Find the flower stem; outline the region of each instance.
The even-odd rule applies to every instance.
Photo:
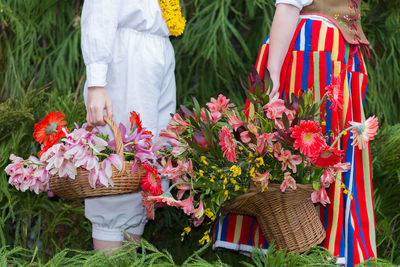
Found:
[[[172,189],[178,185],[183,184],[191,184],[188,182],[180,182],[176,183],[169,187],[166,193],[171,191]]]
[[[102,156],[106,157],[110,156],[107,154],[101,153],[97,153],[93,155],[98,156]]]
[[[331,144],[330,149],[334,147],[334,146],[338,141],[344,134],[346,132],[354,128],[355,128],[355,126],[351,126],[346,129],[340,132],[342,133],[338,134],[340,135],[336,137],[335,141]]]
[[[41,166],[45,167],[47,165],[44,164],[36,163],[30,160],[25,160],[25,162],[29,165],[34,165]]]
[[[123,145],[123,147],[125,147],[129,145],[133,145],[137,142],[130,142]]]

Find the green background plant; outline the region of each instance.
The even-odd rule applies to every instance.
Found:
[[[84,67],[80,49],[80,13],[83,0],[0,0],[0,170],[7,165],[10,152],[24,157],[37,152],[39,148],[32,140],[33,125],[49,111],[59,110],[67,116],[70,128],[73,122],[83,123],[85,116],[82,94]],[[239,81],[239,77],[244,79],[256,59],[260,45],[267,35],[274,10],[274,1],[260,0],[247,1],[243,0],[188,0],[182,5],[189,24],[183,37],[172,39],[176,55],[176,75],[179,104],[191,103],[191,96],[195,95],[202,103],[218,93],[223,93],[237,103],[243,103],[244,96]],[[382,128],[376,141],[372,142],[374,193],[378,247],[378,256],[395,264],[400,264],[400,235],[399,231],[400,197],[400,115],[398,108],[400,101],[400,7],[396,1],[386,0],[365,0],[363,4],[363,25],[370,42],[371,59],[367,61],[369,73],[369,86],[365,105],[367,114],[377,114]],[[83,215],[83,207],[81,202],[62,201],[42,195],[18,192],[9,186],[5,172],[0,171],[0,264],[27,265],[31,262],[53,266],[84,264],[95,266],[108,263],[100,256],[86,251],[91,249],[90,227]],[[183,227],[179,212],[161,209],[157,213],[157,219],[146,227],[145,237],[160,250],[167,248],[176,264],[181,264],[200,247],[188,239],[181,244],[179,240]],[[212,253],[209,248],[199,257],[194,255],[190,263],[199,266],[245,263],[260,266],[264,264],[230,252]],[[129,265],[135,257],[144,257],[147,262],[158,253],[154,250],[148,257],[130,251],[119,254],[110,261],[123,266]],[[272,267],[285,264],[283,255],[271,253],[267,256]],[[165,256],[160,256],[161,262],[171,262],[168,252],[160,252]],[[318,263],[320,258],[311,257],[307,264],[297,258],[298,262],[311,265],[313,261]],[[202,237],[202,229],[192,232],[193,236]]]

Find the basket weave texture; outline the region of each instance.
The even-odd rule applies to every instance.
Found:
[[[53,175],[50,179],[50,190],[61,198],[68,199],[79,199],[93,197],[98,197],[112,195],[122,194],[140,191],[140,179],[145,176],[146,172],[139,163],[136,172],[132,174],[131,170],[134,163],[131,161],[124,161],[122,170],[119,171],[113,167],[112,179],[114,183],[113,187],[100,186],[93,189],[90,185],[88,179],[89,171],[79,168],[78,167],[76,178],[72,179],[68,177],[60,177],[57,175]],[[124,158],[123,151],[123,145],[121,133],[118,127],[114,121],[108,117],[104,117],[105,122],[111,127],[115,139],[116,147],[116,153]],[[92,128],[89,127],[85,129],[91,132]]]
[[[286,249],[290,252],[300,253],[305,251],[313,246],[321,243],[325,238],[326,234],[315,208],[310,199],[310,195],[313,190],[311,185],[304,185],[298,184],[296,190],[288,189],[282,194],[279,184],[270,184],[267,189],[261,192],[260,188],[253,186],[245,193],[237,197],[224,209],[224,213],[231,213],[254,216],[257,220],[261,228],[262,232],[268,243],[274,242],[276,247],[280,249]]]

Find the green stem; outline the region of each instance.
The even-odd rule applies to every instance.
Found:
[[[346,132],[354,128],[355,128],[355,126],[351,126],[341,132],[338,137],[336,137],[335,141],[331,144],[330,149],[334,147],[334,146],[338,141],[344,134],[344,132]]]
[[[45,167],[47,165],[44,164],[36,163],[30,160],[25,160],[25,162],[29,165],[34,165],[41,166]]]
[[[101,153],[97,153],[93,155],[98,156],[102,156],[106,157],[110,156],[107,154]]]
[[[166,193],[169,193],[172,189],[178,185],[183,184],[191,184],[188,182],[180,182],[176,183],[171,186],[170,187],[167,191]]]
[[[123,145],[123,147],[125,147],[129,145],[133,145],[136,143],[134,142],[130,142]]]

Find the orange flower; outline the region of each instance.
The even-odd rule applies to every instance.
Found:
[[[54,112],[49,112],[42,121],[35,124],[35,130],[33,134],[34,138],[38,143],[43,144],[44,147],[47,147],[47,149],[58,142],[58,140],[66,136],[62,129],[67,122],[62,119],[65,119],[65,115],[58,111]]]
[[[131,126],[130,130],[132,131],[133,127],[136,126],[138,130],[138,132],[139,134],[142,130],[142,123],[140,118],[140,114],[135,112],[136,111],[131,111],[133,112],[130,112],[131,117],[130,118]]]

